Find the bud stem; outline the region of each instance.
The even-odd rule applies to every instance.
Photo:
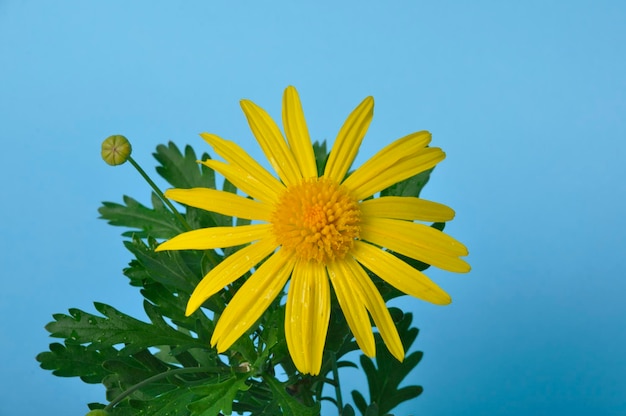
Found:
[[[140,166],[132,157],[133,156],[128,156],[128,160],[152,188],[157,195],[167,206],[177,218],[187,231],[191,231],[192,229],[185,219],[165,196],[155,183],[151,179],[147,174]],[[222,259],[219,256],[214,250],[207,250],[205,251],[212,266],[219,264]]]
[[[164,195],[162,192],[135,160],[129,155],[128,160],[135,168],[151,187],[158,196],[168,207],[173,213],[184,227],[189,231],[193,230],[181,214],[177,210],[172,204]]]

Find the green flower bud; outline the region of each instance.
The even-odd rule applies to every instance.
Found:
[[[126,162],[130,156],[132,148],[127,138],[121,135],[112,135],[103,141],[101,153],[102,159],[108,164],[114,166],[122,164]]]
[[[85,415],[87,416],[109,416],[109,413],[106,411],[102,409],[94,409],[96,410],[92,410]]]

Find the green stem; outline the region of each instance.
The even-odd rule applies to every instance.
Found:
[[[195,367],[193,368],[180,368],[172,370],[169,370],[151,377],[140,382],[129,388],[123,392],[108,404],[104,409],[105,411],[110,410],[117,404],[130,395],[144,386],[153,382],[169,376],[188,373],[209,372],[223,369],[216,367]]]
[[[186,221],[167,198],[166,198],[162,192],[135,160],[129,155],[128,160],[152,188],[159,197],[169,208],[185,228],[189,231],[193,230]]]
[[[339,376],[336,358],[336,355],[334,351],[330,351],[330,355],[332,366],[333,378],[335,382],[333,383],[335,387],[335,392],[337,400],[338,414],[341,416],[343,409],[343,405],[341,391],[340,387]]]

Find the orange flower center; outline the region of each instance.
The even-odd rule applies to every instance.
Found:
[[[300,259],[327,263],[337,259],[342,259],[352,247],[355,239],[359,237],[360,210],[357,202],[342,188],[336,182],[322,177],[303,181],[301,184],[289,187],[280,198],[271,221],[278,245],[291,252]]]

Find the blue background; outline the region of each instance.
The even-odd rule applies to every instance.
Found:
[[[123,134],[131,139],[136,160],[154,174],[153,149],[168,140],[208,150],[196,133],[208,131],[236,141],[261,158],[238,104],[240,98],[252,99],[279,119],[282,90],[291,83],[300,91],[312,138],[333,140],[347,114],[368,94],[376,97],[375,117],[356,163],[361,163],[390,141],[413,131],[427,129],[433,133],[433,145],[442,147],[449,157],[439,165],[422,196],[451,205],[458,216],[445,230],[468,245],[473,272],[465,276],[433,270],[428,274],[453,296],[453,305],[438,307],[406,297],[394,304],[411,310],[421,331],[415,346],[426,354],[410,380],[425,387],[423,395],[397,413],[421,415],[626,415],[625,247],[626,111],[626,3],[619,1],[332,2],[68,1],[46,2],[0,0],[0,176],[3,181],[0,229],[0,349],[4,367],[0,379],[0,415],[78,415],[86,413],[85,402],[104,401],[102,387],[54,377],[33,359],[52,342],[43,327],[54,314],[75,307],[93,311],[92,300],[108,303],[128,313],[142,315],[141,298],[120,273],[130,259],[119,236],[122,231],[97,219],[100,201],[120,201],[123,193],[148,203],[150,190],[130,165],[112,168],[100,161],[100,142],[110,134]],[[363,385],[358,372],[345,372],[346,391]]]

